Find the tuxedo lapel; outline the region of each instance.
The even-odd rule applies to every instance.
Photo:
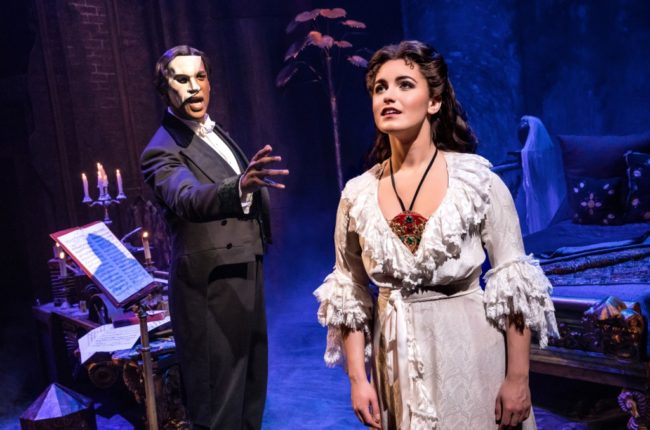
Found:
[[[227,132],[222,129],[218,124],[215,124],[214,130],[219,136],[226,144],[231,150],[235,156],[242,172],[245,170],[248,164],[248,160],[244,153],[241,149],[234,141]]]
[[[205,142],[200,137],[195,136],[188,147],[179,151],[184,155],[214,182],[225,177],[237,176],[237,174],[226,160],[224,159]]]
[[[270,202],[269,193],[267,188],[262,188],[255,193],[255,194],[253,211],[256,213],[261,226],[263,237],[263,241],[266,245],[272,242],[270,223]],[[214,130],[232,150],[236,157],[240,165],[242,172],[244,172],[248,165],[248,160],[244,153],[241,149],[229,135],[216,123]]]
[[[263,237],[263,242],[267,244],[272,242],[270,223],[270,200],[267,188],[261,188],[259,191],[255,192],[256,197],[254,199],[254,212],[258,214],[258,219],[261,225]],[[214,130],[232,150],[236,157],[243,173],[246,169],[248,164],[248,160],[244,153],[241,149],[229,135],[219,125],[215,124]]]
[[[182,148],[180,152],[203,172],[212,182],[217,182],[225,177],[236,176],[237,174],[232,168],[226,160],[225,160],[204,141],[180,120],[167,112],[163,120],[163,126],[170,134],[177,144]],[[241,162],[238,160],[241,167]]]
[[[211,180],[216,183],[222,178],[237,175],[231,166],[179,119],[165,111],[162,124],[175,141],[178,146],[182,148],[180,152],[201,170]],[[254,198],[254,206],[259,209],[253,211],[258,214],[258,219],[261,225],[264,243],[271,243],[270,216],[269,194],[267,188],[263,188],[255,193],[259,198]],[[215,125],[214,131],[229,146],[235,157],[243,173],[248,165],[248,159],[240,148],[221,127]]]

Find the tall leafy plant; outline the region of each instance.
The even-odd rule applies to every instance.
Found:
[[[285,87],[289,82],[297,80],[299,76],[306,76],[311,78],[311,82],[316,82],[324,85],[329,99],[329,106],[331,115],[337,174],[337,178],[339,190],[343,190],[343,179],[341,157],[341,144],[337,92],[334,80],[334,72],[337,62],[343,56],[351,66],[366,68],[367,60],[358,54],[361,50],[354,50],[354,45],[347,39],[362,32],[366,27],[365,23],[359,21],[348,19],[346,10],[341,8],[325,9],[320,8],[300,13],[289,23],[286,33],[293,35],[294,41],[287,50],[284,58],[285,64],[278,74],[276,80],[276,86],[280,88]],[[317,54],[313,56],[315,50]]]

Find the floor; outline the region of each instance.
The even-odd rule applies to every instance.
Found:
[[[296,289],[290,294],[269,286],[267,290],[270,343],[270,370],[267,402],[263,428],[268,430],[293,429],[363,429],[349,407],[349,389],[345,374],[340,368],[326,368],[322,361],[326,331],[316,323],[315,314],[317,306],[310,292],[313,288],[311,280],[308,287]],[[531,381],[538,427],[543,430],[594,429],[622,429],[626,424],[615,404],[616,390],[543,377],[533,377]],[[19,429],[18,417],[44,388],[35,383],[34,372],[6,357],[20,357],[26,347],[20,339],[30,335],[19,330],[8,330],[6,325],[1,334],[3,352],[0,356],[0,369],[15,369],[0,375],[0,395],[5,395],[0,402],[0,429]],[[124,414],[121,406],[112,405],[106,400],[97,406],[97,421],[99,430],[124,430],[138,428],[137,419]],[[27,352],[32,358],[36,348],[31,345]],[[12,354],[7,354],[6,344]]]
[[[295,303],[291,306],[273,307],[269,312],[270,346],[270,362],[269,395],[264,421],[264,429],[363,429],[351,411],[347,378],[342,369],[325,367],[322,361],[326,330],[318,325],[315,319],[316,305],[315,301]],[[623,429],[626,423],[615,401],[618,390],[587,384],[579,384],[557,378],[532,376],[531,383],[534,391],[538,391],[543,405],[535,406],[536,419],[539,430],[550,430]],[[564,391],[560,395],[558,389]]]

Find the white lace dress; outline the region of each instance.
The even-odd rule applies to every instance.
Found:
[[[500,179],[490,171],[490,162],[477,155],[445,152],[448,175],[448,189],[439,207],[427,222],[418,251],[413,255],[391,230],[379,207],[377,198],[379,165],[348,182],[342,194],[337,214],[335,234],[336,262],[334,270],[314,293],[320,303],[318,319],[328,330],[325,362],[331,366],[344,363],[341,327],[361,328],[366,334],[366,358],[373,361],[373,378],[379,393],[383,429],[495,429],[494,414],[495,400],[504,377],[506,351],[504,333],[509,315],[522,313],[526,325],[536,334],[541,346],[546,346],[548,336],[557,334],[553,305],[549,295],[551,286],[536,261],[525,255],[516,213],[509,191]],[[483,243],[488,252],[492,267],[485,275],[485,292],[478,285],[484,256]],[[376,303],[369,287],[369,281],[381,288]],[[532,415],[524,424],[525,429],[536,428]]]

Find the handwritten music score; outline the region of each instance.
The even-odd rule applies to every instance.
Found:
[[[117,306],[121,306],[139,297],[139,294],[154,283],[154,279],[117,238],[103,222],[97,222],[85,226],[56,232],[51,235],[82,269],[107,295],[110,300]]]

